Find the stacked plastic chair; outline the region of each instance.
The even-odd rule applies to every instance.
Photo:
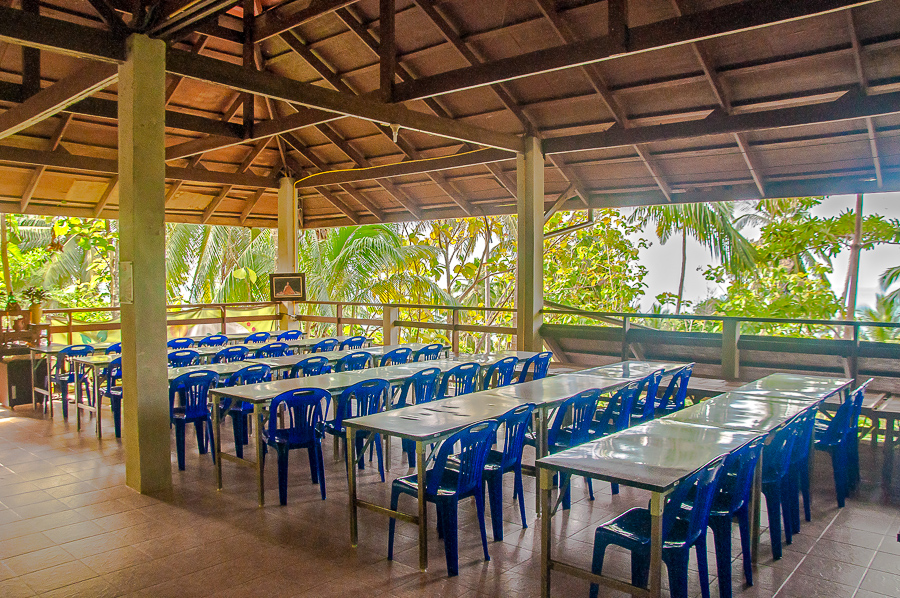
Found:
[[[854,484],[853,475],[858,476],[858,421],[866,388],[872,380],[871,378],[856,389],[843,401],[830,421],[826,423],[818,421],[815,431],[815,449],[829,453],[831,457],[838,505],[841,509],[845,504],[845,500]],[[857,459],[854,467],[853,458]]]

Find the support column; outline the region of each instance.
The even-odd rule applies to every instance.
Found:
[[[167,337],[166,322],[165,187],[165,42],[136,34],[127,39],[127,59],[121,66],[118,87],[120,274],[124,440],[126,455],[126,483],[143,494],[169,490],[172,486],[167,369],[165,346]]]
[[[276,266],[276,272],[283,273],[292,273],[298,270],[298,248],[299,218],[297,196],[295,188],[295,179],[291,177],[284,177],[279,180],[278,203],[277,253]],[[282,319],[282,329],[295,329],[299,327],[299,323],[291,317],[295,312],[295,305],[291,303],[284,303],[288,316]]]
[[[534,137],[527,137],[525,141],[526,151],[518,155],[517,166],[517,200],[518,222],[517,266],[517,350],[542,351],[542,341],[539,330],[542,323],[543,293],[543,253],[544,161],[540,140]]]

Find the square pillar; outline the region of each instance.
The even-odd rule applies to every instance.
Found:
[[[167,331],[166,324],[165,183],[165,42],[136,33],[127,39],[127,59],[119,68],[118,99],[118,140],[120,203],[120,290],[122,342],[123,432],[126,455],[126,483],[143,494],[171,489],[171,451],[166,349]]]
[[[290,177],[284,177],[279,180],[278,203],[278,217],[277,240],[276,273],[292,273],[297,271],[298,265],[298,248],[299,218],[297,196],[295,188],[295,179]],[[282,318],[282,330],[299,328],[299,323],[291,317],[295,312],[295,304],[285,302],[283,313],[286,312],[287,316]]]
[[[542,351],[542,341],[539,331],[542,321],[543,295],[543,277],[544,171],[544,161],[540,140],[534,137],[525,137],[525,153],[517,155],[517,202],[518,224],[517,253],[517,325],[517,350]]]

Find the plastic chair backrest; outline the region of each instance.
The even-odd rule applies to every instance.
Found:
[[[444,349],[444,345],[437,343],[431,344],[424,347],[415,352],[413,362],[437,360]]]
[[[443,442],[439,448],[432,467],[426,474],[426,485],[425,494],[433,496],[437,494],[449,456],[453,454],[457,457],[458,473],[455,477],[456,483],[455,494],[461,495],[480,488],[482,483],[482,475],[487,455],[494,438],[497,428],[497,420],[487,420],[465,428],[454,434]]]
[[[802,420],[796,417],[776,431],[772,440],[763,447],[763,477],[768,479],[779,477],[788,471],[794,442],[798,433],[798,427]]]
[[[242,346],[230,346],[220,350],[213,356],[212,361],[213,364],[237,362],[245,360],[249,352],[249,348]]]
[[[794,442],[791,459],[794,464],[804,460],[809,456],[809,452],[815,427],[815,415],[817,411],[817,407],[808,408],[803,414],[797,416],[798,422],[797,436]]]
[[[407,347],[402,347],[400,348],[394,349],[382,356],[379,365],[381,367],[390,365],[405,364],[409,362],[413,351]]]
[[[590,440],[590,427],[596,412],[598,402],[602,394],[601,389],[589,389],[565,400],[557,410],[548,433],[548,440],[550,447],[559,444],[560,436],[567,415],[571,410],[571,435],[566,446],[571,447],[582,444]]]
[[[248,335],[244,341],[246,343],[262,343],[268,341],[271,335],[267,332],[260,331],[252,334]]]
[[[502,471],[521,462],[523,452],[525,435],[531,422],[535,404],[527,403],[514,408],[497,418],[499,423],[505,427],[503,449],[500,467]]]
[[[688,546],[693,544],[707,527],[713,499],[717,490],[723,469],[723,458],[719,458],[680,483],[679,487],[685,487],[689,491],[692,486],[696,488],[688,520],[688,528],[685,540]],[[676,518],[676,514],[681,509],[673,508],[665,508],[663,519],[663,538],[666,538]],[[684,495],[676,490],[671,494],[676,495],[667,503],[667,507],[676,507],[684,503]]]
[[[852,401],[853,407],[850,415],[849,428],[850,433],[858,436],[859,419],[861,415],[861,411],[866,389],[869,384],[873,381],[873,378],[869,378],[853,391],[851,391],[850,398]]]
[[[531,371],[533,380],[541,379],[546,377],[548,372],[550,360],[552,356],[552,351],[541,352],[527,359],[524,363],[523,368],[516,383],[521,383],[526,381],[529,371]]]
[[[113,344],[106,348],[105,353],[106,355],[121,354],[121,341]]]
[[[336,362],[335,371],[337,372],[356,371],[365,369],[367,366],[372,356],[368,353],[363,351],[359,351],[348,354],[341,358]]]
[[[593,423],[594,433],[602,436],[626,429],[630,426],[631,411],[635,402],[638,392],[639,382],[635,381],[620,389],[611,397],[602,413]]]
[[[437,399],[443,399],[449,396],[458,396],[474,392],[476,389],[477,378],[480,370],[480,365],[476,363],[464,363],[456,366],[445,372],[441,380],[437,395]],[[452,380],[452,387],[454,391],[452,395],[448,395]]]
[[[500,387],[510,385],[514,376],[518,358],[512,356],[500,360],[488,366],[485,370],[483,380],[482,389],[486,390],[491,387],[495,373],[497,377],[497,383],[494,387]]]
[[[638,398],[646,389],[646,399],[638,419],[643,422],[653,419],[655,412],[656,403],[655,399],[658,395],[658,392],[664,371],[662,368],[649,374],[638,382],[637,393]]]
[[[291,340],[296,340],[300,338],[302,334],[301,330],[289,330],[280,333],[276,338],[276,340],[281,342]]]
[[[187,338],[178,338],[174,339],[170,339],[167,343],[167,348],[175,350],[180,349],[184,349],[189,348],[194,346],[195,342],[193,339]]]
[[[734,513],[746,504],[749,505],[751,497],[754,478],[757,464],[761,455],[765,437],[761,436],[727,455],[723,463],[722,481],[720,485],[721,489],[730,498],[730,502],[727,506],[729,512]]]
[[[70,365],[69,359],[73,357],[84,357],[94,354],[94,348],[89,345],[83,344],[81,345],[73,345],[62,348],[58,353],[55,365],[55,371],[58,375],[69,372],[68,366]]]
[[[352,417],[361,417],[382,411],[385,404],[385,399],[388,395],[390,384],[386,379],[370,379],[355,384],[345,389],[339,396],[335,408],[335,415],[334,424],[339,429],[343,429],[343,420]],[[353,407],[355,398],[355,410]]]
[[[656,408],[661,408],[679,410],[684,408],[688,386],[694,364],[692,363],[682,368],[673,375],[663,395],[659,400]]]
[[[242,368],[230,375],[225,384],[230,387],[250,384],[254,384],[271,381],[271,367],[265,364],[253,364]]]
[[[397,407],[403,407],[408,404],[412,404],[412,397],[408,396],[411,389],[414,393],[415,404],[420,404],[432,401],[435,397],[437,386],[437,381],[441,372],[439,368],[429,368],[420,371],[407,378],[402,387]]]
[[[293,378],[313,376],[326,373],[329,363],[327,358],[323,357],[309,357],[298,362],[292,366],[288,377]]]
[[[336,350],[338,343],[337,339],[330,338],[319,341],[311,347],[310,351],[311,353],[328,352]]]
[[[181,399],[181,407],[187,419],[204,417],[209,414],[207,397],[210,388],[218,384],[219,376],[216,372],[208,370],[199,370],[181,374],[170,383],[170,412],[175,413],[175,394],[179,395]]]
[[[283,442],[290,446],[297,445],[309,444],[316,440],[317,430],[322,422],[322,401],[330,402],[331,396],[328,391],[321,389],[300,388],[287,391],[274,398],[271,404],[268,426],[268,437],[270,441]],[[285,422],[283,427],[278,427],[281,419]]]
[[[199,359],[199,354],[197,351],[186,349],[173,351],[168,353],[168,359],[169,367],[185,367],[196,364]]]
[[[368,339],[364,336],[353,336],[347,339],[346,339],[340,343],[340,350],[347,350],[358,349],[362,348],[365,343]]]
[[[285,342],[272,342],[258,349],[255,356],[257,358],[271,358],[280,357],[293,354],[290,348]]]
[[[106,388],[107,394],[111,393],[113,388],[117,386],[116,383],[122,376],[122,372],[121,357],[117,357],[110,362],[107,369]]]
[[[217,334],[208,336],[198,342],[198,346],[202,347],[206,346],[210,347],[227,345],[228,341],[228,337],[223,334]]]

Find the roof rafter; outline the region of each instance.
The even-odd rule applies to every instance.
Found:
[[[26,210],[41,178],[46,169],[45,165],[38,165],[34,171],[31,178],[24,191],[20,203],[20,208],[23,213]],[[56,151],[68,126],[72,119],[72,114],[64,114],[61,118],[53,135],[49,140],[48,147],[48,151]]]

